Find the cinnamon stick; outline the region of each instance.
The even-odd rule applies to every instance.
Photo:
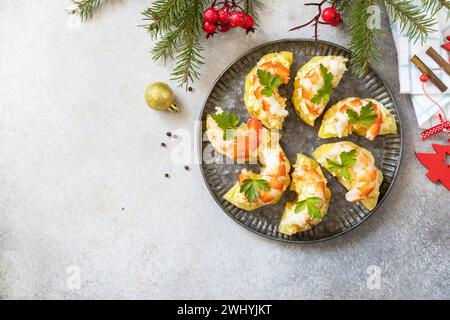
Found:
[[[435,74],[431,69],[427,67],[421,59],[416,55],[415,54],[412,58],[411,56],[411,62],[418,67],[420,71],[424,74],[426,74],[429,78],[438,88],[441,92],[445,92],[448,88],[447,87]]]
[[[443,58],[438,53],[433,47],[431,47],[425,52],[445,71],[449,76],[450,74],[450,64]]]

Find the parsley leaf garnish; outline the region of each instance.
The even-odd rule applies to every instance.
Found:
[[[223,139],[225,140],[229,139],[233,139],[236,135],[234,131],[229,129],[233,129],[239,124],[240,120],[240,119],[235,113],[231,112],[227,114],[223,112],[222,113],[216,114],[211,114],[211,116],[220,128],[224,129]]]
[[[311,197],[303,200],[297,203],[295,209],[295,213],[298,213],[302,211],[306,208],[307,208],[308,214],[313,218],[319,219],[323,216],[322,215],[320,211],[320,207],[319,205],[324,201],[320,198],[316,197]]]
[[[345,180],[349,180],[350,178],[350,174],[348,169],[353,166],[356,162],[356,150],[354,149],[346,153],[345,151],[340,154],[340,158],[341,162],[340,164],[327,158],[326,158],[329,168],[330,172],[336,172],[342,176]]]
[[[265,86],[261,91],[262,94],[268,97],[272,96],[274,92],[282,83],[281,77],[277,75],[273,76],[270,72],[267,72],[261,69],[257,69],[257,75],[261,84]]]
[[[375,112],[375,109],[372,102],[369,102],[368,104],[362,107],[360,112],[359,114],[353,110],[349,109],[346,110],[347,113],[349,117],[349,123],[352,124],[360,123],[366,126],[368,126],[372,124],[377,118],[377,116]]]
[[[259,192],[260,190],[269,191],[270,187],[265,179],[247,179],[242,182],[242,184],[239,191],[244,194],[250,203],[251,202],[259,197]]]
[[[311,100],[312,102],[316,104],[320,104],[323,102],[328,102],[330,98],[330,95],[333,89],[333,84],[332,84],[334,76],[332,73],[327,71],[326,67],[322,64],[320,64],[320,70],[324,83],[323,87],[318,90],[316,94]]]

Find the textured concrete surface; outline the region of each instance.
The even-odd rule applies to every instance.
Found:
[[[148,0],[116,1],[102,9],[93,21],[77,25],[63,11],[70,1],[22,0],[0,2],[0,191],[0,298],[322,298],[450,298],[449,281],[449,193],[441,186],[430,183],[414,155],[414,150],[431,151],[431,143],[421,143],[409,97],[396,94],[404,132],[404,149],[402,166],[392,193],[379,212],[364,224],[341,238],[320,244],[300,246],[283,244],[264,239],[241,228],[223,213],[208,194],[197,165],[189,172],[184,171],[183,164],[171,164],[170,153],[180,142],[190,143],[186,132],[179,131],[179,139],[167,139],[165,132],[182,128],[191,132],[211,83],[228,64],[245,51],[266,41],[289,37],[309,37],[312,29],[288,34],[289,28],[312,14],[296,1],[269,1],[263,13],[264,21],[256,34],[246,37],[240,32],[232,32],[204,42],[206,61],[202,77],[191,94],[176,88],[177,99],[185,109],[179,114],[155,113],[145,107],[142,90],[152,81],[169,81],[168,67],[152,62],[149,52],[152,42],[143,30],[137,28]],[[376,67],[394,92],[398,92],[395,49],[389,31],[381,42],[385,52],[382,65]],[[348,46],[345,28],[321,30],[321,38]],[[168,150],[158,146],[163,140],[168,144]],[[170,180],[163,177],[165,172],[172,174]],[[386,18],[382,30],[388,30]],[[433,140],[444,142],[442,137]]]

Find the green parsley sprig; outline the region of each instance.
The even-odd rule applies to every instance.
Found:
[[[268,97],[272,96],[274,92],[282,83],[280,76],[276,75],[275,76],[269,72],[267,72],[261,69],[257,69],[257,75],[261,84],[265,86],[261,91],[262,94]]]
[[[345,180],[349,180],[350,178],[349,168],[351,168],[356,162],[356,150],[354,149],[352,150],[347,152],[345,151],[340,154],[340,159],[341,163],[338,163],[329,159],[330,158],[326,158],[328,166],[328,169],[332,172],[336,172],[342,176]]]
[[[270,191],[270,187],[265,179],[247,179],[242,182],[242,184],[239,191],[244,194],[250,203],[259,197],[259,193],[261,190],[266,191]]]
[[[310,197],[298,202],[296,205],[295,209],[295,213],[299,213],[303,211],[306,207],[309,215],[313,218],[318,219],[322,218],[322,215],[320,211],[320,205],[321,205],[323,201],[321,198],[317,197]]]
[[[223,112],[221,113],[215,114],[211,114],[211,116],[220,128],[224,129],[223,139],[225,140],[229,139],[233,139],[236,135],[233,129],[239,124],[240,120],[240,119],[234,112],[230,112],[229,115]]]
[[[329,101],[331,92],[333,91],[333,83],[334,75],[330,72],[327,71],[326,67],[322,64],[320,64],[320,70],[324,83],[323,87],[318,90],[316,94],[311,100],[313,103],[317,104],[326,103]]]
[[[347,109],[346,111],[349,117],[349,123],[351,124],[355,124],[360,123],[366,126],[370,126],[377,118],[376,112],[372,102],[369,102],[368,104],[362,107],[359,114],[355,111],[350,109]]]

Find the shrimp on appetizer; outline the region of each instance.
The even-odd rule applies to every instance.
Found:
[[[379,194],[379,189],[383,179],[383,174],[375,165],[374,157],[371,152],[349,141],[340,142],[322,145],[316,149],[313,153],[314,158],[334,176],[338,179],[338,180],[348,191],[345,197],[347,201],[354,202],[361,202],[369,210],[374,209],[377,205]]]
[[[215,150],[233,160],[242,160],[246,161],[257,158],[257,151],[263,139],[264,134],[262,124],[258,119],[250,118],[246,124],[242,122],[239,126],[240,119],[232,112],[228,114],[224,113],[222,109],[217,107],[217,113],[207,115],[206,120],[206,134],[208,138]]]
[[[316,119],[321,115],[329,100],[333,89],[337,87],[347,69],[346,66],[347,59],[341,56],[316,56],[298,70],[294,83],[294,92],[292,98],[295,111],[302,121],[313,127]]]
[[[288,114],[286,107],[286,98],[279,96],[278,87],[282,84],[287,85],[290,79],[290,67],[293,61],[293,52],[283,51],[264,55],[247,76],[245,82],[245,93],[244,100],[246,108],[251,116],[262,121],[263,125],[269,129],[279,130],[282,129],[284,119]]]
[[[224,195],[224,199],[235,205],[235,206],[247,211],[251,211],[264,206],[277,203],[289,185],[290,181],[289,173],[291,168],[290,163],[281,147],[277,142],[275,145],[271,144],[263,144],[258,151],[259,155],[259,160],[262,166],[261,173],[258,174],[246,169],[242,170],[238,177],[238,182]]]
[[[340,137],[339,138],[350,136],[354,131],[357,135],[364,136],[370,140],[374,140],[378,135],[397,134],[397,125],[394,117],[384,105],[373,99],[352,98],[343,99],[332,106],[325,112],[318,136],[322,138]]]
[[[297,159],[292,176],[292,180],[290,190],[295,192],[296,196],[294,201],[287,202],[281,220],[279,227],[279,232],[290,235],[308,230],[322,221],[322,220],[327,213],[331,196],[331,192],[327,185],[327,181],[318,163],[302,154],[297,154]]]

